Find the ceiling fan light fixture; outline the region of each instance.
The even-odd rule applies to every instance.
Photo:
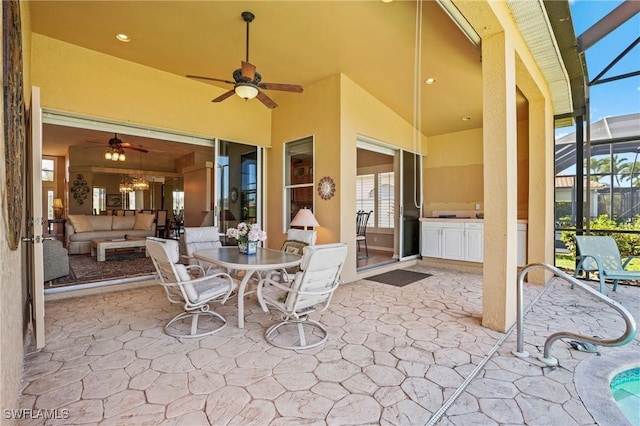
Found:
[[[111,151],[107,151],[104,156],[105,159],[107,160],[111,160],[112,158],[112,153]]]
[[[257,96],[259,91],[255,86],[247,83],[237,83],[234,88],[236,94],[240,97],[246,100],[252,99]]]
[[[119,159],[119,155],[120,157],[119,153],[115,152],[114,151],[111,155],[111,160],[114,161],[118,161]]]
[[[119,157],[118,160],[120,161],[124,161],[126,160],[126,156],[125,156],[124,152],[120,152],[122,153],[119,153]]]

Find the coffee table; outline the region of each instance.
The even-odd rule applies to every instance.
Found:
[[[146,250],[146,238],[136,237],[130,237],[127,239],[113,239],[109,240],[105,239],[101,239],[91,240],[91,255],[96,257],[97,262],[101,262],[105,261],[106,250],[112,250],[128,248],[144,248],[145,256],[148,257],[149,255]]]

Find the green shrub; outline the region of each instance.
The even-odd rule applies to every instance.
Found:
[[[640,234],[622,233],[616,233],[615,230],[627,230],[640,231],[640,215],[637,215],[631,222],[619,224],[605,215],[601,215],[596,219],[591,222],[590,226],[591,230],[600,230],[605,229],[613,231],[608,232],[597,232],[592,235],[608,235],[612,236],[619,248],[621,256],[635,256],[640,255]],[[568,249],[574,256],[576,255],[575,236],[575,231],[563,231],[560,239],[564,242]]]

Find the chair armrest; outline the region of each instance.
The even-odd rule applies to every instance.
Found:
[[[622,262],[622,268],[625,269],[627,269],[626,268],[632,259],[639,258],[639,256],[629,256],[625,258],[624,262]]]
[[[187,265],[185,266],[187,270],[190,274],[192,274],[191,270],[194,269],[198,269],[198,277],[203,277],[206,275],[204,269],[198,264],[195,264],[191,265]]]
[[[602,263],[598,256],[592,255],[581,255],[579,256],[580,260],[575,271],[574,276],[577,277],[578,272],[582,269],[586,272],[594,271],[596,270],[591,270],[583,269],[582,266],[585,260],[589,258],[591,258],[595,261],[599,275],[602,276],[603,270]]]

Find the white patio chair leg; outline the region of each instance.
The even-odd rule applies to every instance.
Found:
[[[191,335],[196,335],[197,333],[197,327],[198,323],[199,315],[197,312],[196,314],[194,314],[192,318],[191,329]]]
[[[298,328],[300,346],[303,347],[304,347],[307,345],[304,331],[302,322],[298,322],[297,326]]]

